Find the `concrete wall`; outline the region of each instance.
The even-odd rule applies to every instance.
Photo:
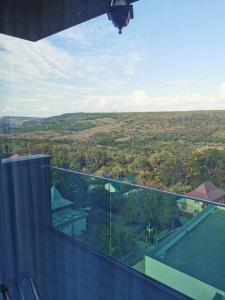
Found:
[[[118,263],[113,260],[98,253],[78,241],[52,229],[49,225],[50,196],[49,157],[40,155],[10,160],[2,160],[1,171],[2,196],[0,193],[0,234],[1,238],[0,253],[0,280],[7,283],[21,275],[21,272],[30,272],[40,294],[40,298],[46,300],[98,300],[102,299],[109,300],[120,300],[169,299],[173,300],[186,298],[146,277],[145,276]],[[14,293],[13,299],[20,300],[15,287],[9,292]],[[27,299],[33,300],[31,295],[27,289]]]

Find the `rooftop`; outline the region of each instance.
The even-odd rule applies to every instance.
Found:
[[[73,205],[73,202],[66,199],[62,197],[62,196],[59,192],[55,186],[52,186],[51,191],[51,209],[54,210],[62,208]]]
[[[55,226],[80,219],[85,217],[88,214],[83,211],[77,211],[70,208],[63,208],[63,209],[52,213],[53,223],[54,227]]]
[[[4,0],[0,2],[0,11],[4,13],[0,13],[0,33],[9,35],[32,41],[36,41],[58,32],[79,24],[88,20],[99,16],[108,12],[109,10],[110,1],[106,0],[73,0],[75,1],[61,0],[50,1],[48,0],[39,0],[37,1],[33,0],[29,1],[19,0],[15,1],[11,0]],[[128,0],[128,4],[137,1],[135,0]]]
[[[221,208],[209,207],[208,209],[200,213],[192,219],[190,223],[172,236],[166,239],[163,244],[157,247],[148,255],[167,265],[177,270],[223,291],[225,291],[225,255],[224,257],[225,241],[224,231],[225,225],[225,209]]]
[[[217,187],[211,182],[210,181],[206,181],[199,186],[193,191],[190,192],[186,195],[188,196],[201,199],[217,202],[220,202],[225,203],[225,199],[220,199],[225,197],[225,191],[224,191]]]

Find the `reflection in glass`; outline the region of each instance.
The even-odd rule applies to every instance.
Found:
[[[51,210],[52,226],[57,230],[83,242],[87,245],[114,259],[183,293],[194,299],[212,299],[216,294],[223,295],[225,291],[225,283],[223,279],[223,272],[225,265],[224,255],[225,243],[224,229],[225,225],[225,207],[175,194],[168,193],[118,181],[88,175],[52,167]]]

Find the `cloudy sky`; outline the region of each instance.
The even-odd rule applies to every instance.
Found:
[[[70,112],[80,112],[171,111],[209,109],[225,109],[225,0],[190,0],[186,1],[178,0],[139,0],[135,5],[135,18],[120,36],[105,15],[35,43],[0,35],[0,115],[29,116],[47,116]]]

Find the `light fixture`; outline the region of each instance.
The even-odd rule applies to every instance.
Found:
[[[119,30],[119,34],[123,33],[122,32],[122,28],[127,26],[130,20],[133,19],[133,5],[128,4],[128,0],[111,0],[111,4],[108,13],[108,18],[113,22],[114,26],[118,28]]]

